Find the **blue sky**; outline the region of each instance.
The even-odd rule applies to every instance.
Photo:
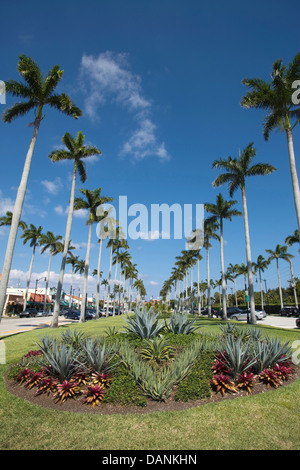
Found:
[[[65,71],[59,90],[67,93],[83,111],[83,116],[76,121],[45,108],[33,159],[22,219],[64,236],[72,167],[70,163],[52,164],[47,155],[61,145],[61,137],[67,131],[74,135],[80,130],[85,134],[87,143],[95,145],[102,151],[102,156],[87,163],[88,180],[83,186],[78,180],[77,189],[102,187],[102,194],[115,198],[116,207],[119,195],[127,195],[128,204],[141,203],[150,209],[151,204],[198,204],[215,201],[219,191],[229,200],[227,187],[213,189],[212,182],[219,173],[211,168],[212,160],[236,154],[253,141],[257,152],[256,162],[269,162],[278,169],[272,176],[256,177],[246,182],[252,255],[253,261],[267,249],[273,249],[297,228],[289,167],[286,137],[280,133],[272,133],[268,142],[264,142],[261,125],[264,115],[259,111],[242,109],[239,103],[246,90],[240,81],[245,77],[259,76],[268,79],[274,59],[282,58],[286,64],[299,52],[299,2],[291,0],[287,9],[278,0],[259,2],[179,0],[149,0],[69,1],[60,2],[53,0],[50,8],[37,1],[6,3],[1,9],[3,20],[0,33],[2,46],[0,80],[19,79],[16,69],[19,54],[24,53],[36,60],[45,74],[56,63]],[[0,153],[1,157],[0,194],[0,215],[12,209],[32,131],[33,114],[9,124],[0,123]],[[169,277],[176,256],[185,248],[183,240],[128,240],[132,261],[136,263],[149,297],[156,297],[165,279]],[[246,262],[243,219],[239,217],[231,222],[224,222],[225,265]],[[10,285],[24,285],[32,251],[18,240],[15,248]],[[75,254],[84,259],[87,236],[85,218],[74,216],[71,237],[77,248]],[[219,244],[214,241],[211,253],[211,278],[220,278]],[[46,272],[48,257],[44,255],[36,257],[33,269],[32,284]],[[3,264],[8,232],[8,228],[0,228],[0,259]],[[268,288],[277,286],[275,263],[265,274]],[[58,255],[53,261],[50,285],[55,286],[61,261]],[[300,126],[294,130],[295,154],[299,172]],[[91,255],[91,270],[97,266],[97,239],[94,231]],[[299,255],[295,246],[288,250],[294,255],[294,273],[300,277]],[[289,277],[289,263],[280,264],[283,286]],[[104,252],[102,266],[106,279],[108,272],[108,250]],[[205,258],[200,265],[202,279],[206,278]],[[88,290],[90,295],[95,292],[95,280],[90,280]],[[236,192],[237,209],[242,210],[241,195]],[[7,95],[6,106],[12,105],[16,99]],[[64,288],[68,291],[69,278],[67,269]],[[237,286],[242,288],[243,282],[241,277]]]

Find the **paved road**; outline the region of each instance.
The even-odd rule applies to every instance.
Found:
[[[15,317],[17,318],[9,318],[3,317],[0,323],[0,338],[9,335],[22,332],[29,331],[33,329],[42,328],[47,328],[51,325],[52,317],[23,318]],[[258,321],[258,324],[268,325],[280,328],[296,329],[296,318],[294,317],[283,317],[277,316],[267,315],[267,317],[260,321]],[[71,323],[78,323],[73,320],[68,320],[61,316],[59,318],[59,325]],[[300,333],[300,328],[297,329]]]
[[[52,317],[21,318],[17,317],[13,318],[9,318],[3,317],[0,323],[0,337],[2,337],[39,328],[47,328],[51,325]],[[67,320],[61,316],[59,318],[59,325],[65,324],[74,322],[71,320]]]

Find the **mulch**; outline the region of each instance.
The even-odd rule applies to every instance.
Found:
[[[147,398],[147,403],[145,407],[128,405],[126,406],[118,404],[101,403],[94,407],[83,403],[83,396],[74,399],[70,399],[61,404],[54,403],[53,396],[44,394],[35,396],[36,389],[29,390],[15,381],[10,379],[6,375],[5,380],[7,390],[14,395],[27,401],[45,408],[59,411],[63,411],[79,413],[108,414],[144,414],[154,412],[172,412],[192,408],[222,401],[235,399],[241,397],[252,396],[261,393],[268,393],[269,390],[274,390],[274,388],[267,388],[265,384],[259,383],[255,384],[250,395],[247,395],[246,391],[241,390],[236,393],[227,393],[223,396],[219,393],[212,392],[212,397],[194,401],[183,402],[174,400],[175,391],[165,402],[158,402]],[[279,388],[289,385],[300,377],[300,367],[295,367],[295,372],[291,378],[283,383]]]

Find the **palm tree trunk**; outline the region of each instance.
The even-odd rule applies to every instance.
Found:
[[[44,311],[46,311],[47,294],[49,281],[50,273],[50,269],[51,265],[52,253],[50,249],[49,261],[48,266],[48,270],[47,275],[45,288],[44,305]]]
[[[211,302],[210,285],[210,271],[209,254],[209,248],[207,247],[207,284],[207,289],[208,301],[207,299],[208,305],[208,317],[210,318],[212,317],[211,308]]]
[[[249,229],[248,216],[246,196],[245,189],[246,188],[242,187],[243,212],[244,214],[245,238],[246,244],[247,268],[248,276],[249,293],[250,303],[250,324],[256,324],[255,310],[254,289],[253,283],[252,264],[251,255],[250,238]]]
[[[85,322],[86,299],[87,295],[87,285],[89,269],[90,259],[91,236],[92,230],[92,223],[89,223],[88,239],[86,255],[85,262],[84,274],[83,291],[82,301],[81,308],[80,323]]]
[[[292,281],[292,285],[294,294],[295,304],[295,305],[298,310],[298,302],[296,289],[296,285],[294,277],[292,263],[290,259],[288,259],[288,261],[290,265],[290,269]]]
[[[60,301],[63,283],[66,260],[68,254],[70,237],[71,233],[73,212],[74,204],[75,191],[76,173],[76,162],[74,165],[72,182],[69,209],[66,227],[64,247],[63,256],[60,271],[59,279],[57,287],[53,317],[51,327],[54,328],[58,327],[58,318],[60,310]]]
[[[294,151],[292,131],[290,127],[289,129],[286,130],[288,146],[290,166],[290,169],[292,180],[294,199],[295,206],[296,210],[296,214],[298,226],[299,233],[300,235],[300,196],[299,183],[297,174],[295,158]]]
[[[98,257],[97,274],[97,281],[96,300],[96,317],[98,320],[99,316],[99,310],[100,292],[100,282],[101,262],[102,246],[103,240],[101,237],[99,244],[99,253]]]
[[[279,262],[277,257],[276,259],[277,269],[278,279],[279,293],[280,297],[281,309],[283,308],[283,302],[282,293],[281,284],[279,268]]]
[[[200,291],[199,287],[200,279],[200,261],[201,260],[197,259],[197,294],[198,312],[199,316],[201,312],[200,299]]]
[[[234,278],[234,283],[235,297],[235,302],[237,308],[238,306],[237,296],[236,285],[236,278]]]
[[[31,277],[33,263],[35,255],[35,249],[36,247],[34,246],[32,255],[30,265],[27,279],[27,283],[26,288],[24,302],[23,307],[23,311],[25,311],[27,306],[27,300],[29,288]]]
[[[224,262],[223,241],[223,222],[221,218],[220,220],[220,252],[221,264],[222,284],[222,294],[223,314],[222,319],[227,321],[227,313],[226,294],[226,282],[225,277]]]
[[[264,299],[263,295],[262,282],[261,275],[261,271],[259,268],[259,278],[260,282],[261,298],[262,310],[264,310]]]
[[[116,286],[117,277],[118,261],[118,257],[117,255],[116,261],[115,274],[114,291],[113,308],[113,316],[115,316],[115,298],[116,290],[115,292]]]
[[[110,290],[111,279],[112,263],[112,258],[113,246],[111,246],[110,253],[110,257],[109,274],[108,284],[107,299],[107,304],[106,317],[110,316],[109,315],[109,308]]]
[[[24,164],[23,171],[15,202],[11,225],[2,272],[0,287],[0,322],[3,312],[6,299],[6,294],[14,251],[18,228],[24,202],[32,158],[36,142],[42,114],[42,106],[39,106],[34,124],[34,128],[31,140]]]

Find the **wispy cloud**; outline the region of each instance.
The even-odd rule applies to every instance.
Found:
[[[57,177],[53,180],[42,180],[41,183],[47,192],[53,195],[54,195],[58,194],[63,187],[63,185],[62,181],[60,177]]]
[[[156,130],[156,126],[153,122],[151,116],[151,110],[152,104],[150,100],[145,97],[142,88],[142,81],[140,76],[133,73],[130,69],[127,54],[116,54],[110,51],[106,51],[97,57],[91,56],[84,54],[81,63],[81,77],[85,85],[87,96],[85,102],[85,111],[90,118],[94,120],[97,119],[97,112],[99,105],[103,105],[109,101],[119,105],[130,113],[138,125],[122,146],[120,153],[121,156],[130,156],[135,160],[141,160],[150,156],[155,156],[162,160],[168,160],[170,157],[165,147],[165,143],[157,141]]]

